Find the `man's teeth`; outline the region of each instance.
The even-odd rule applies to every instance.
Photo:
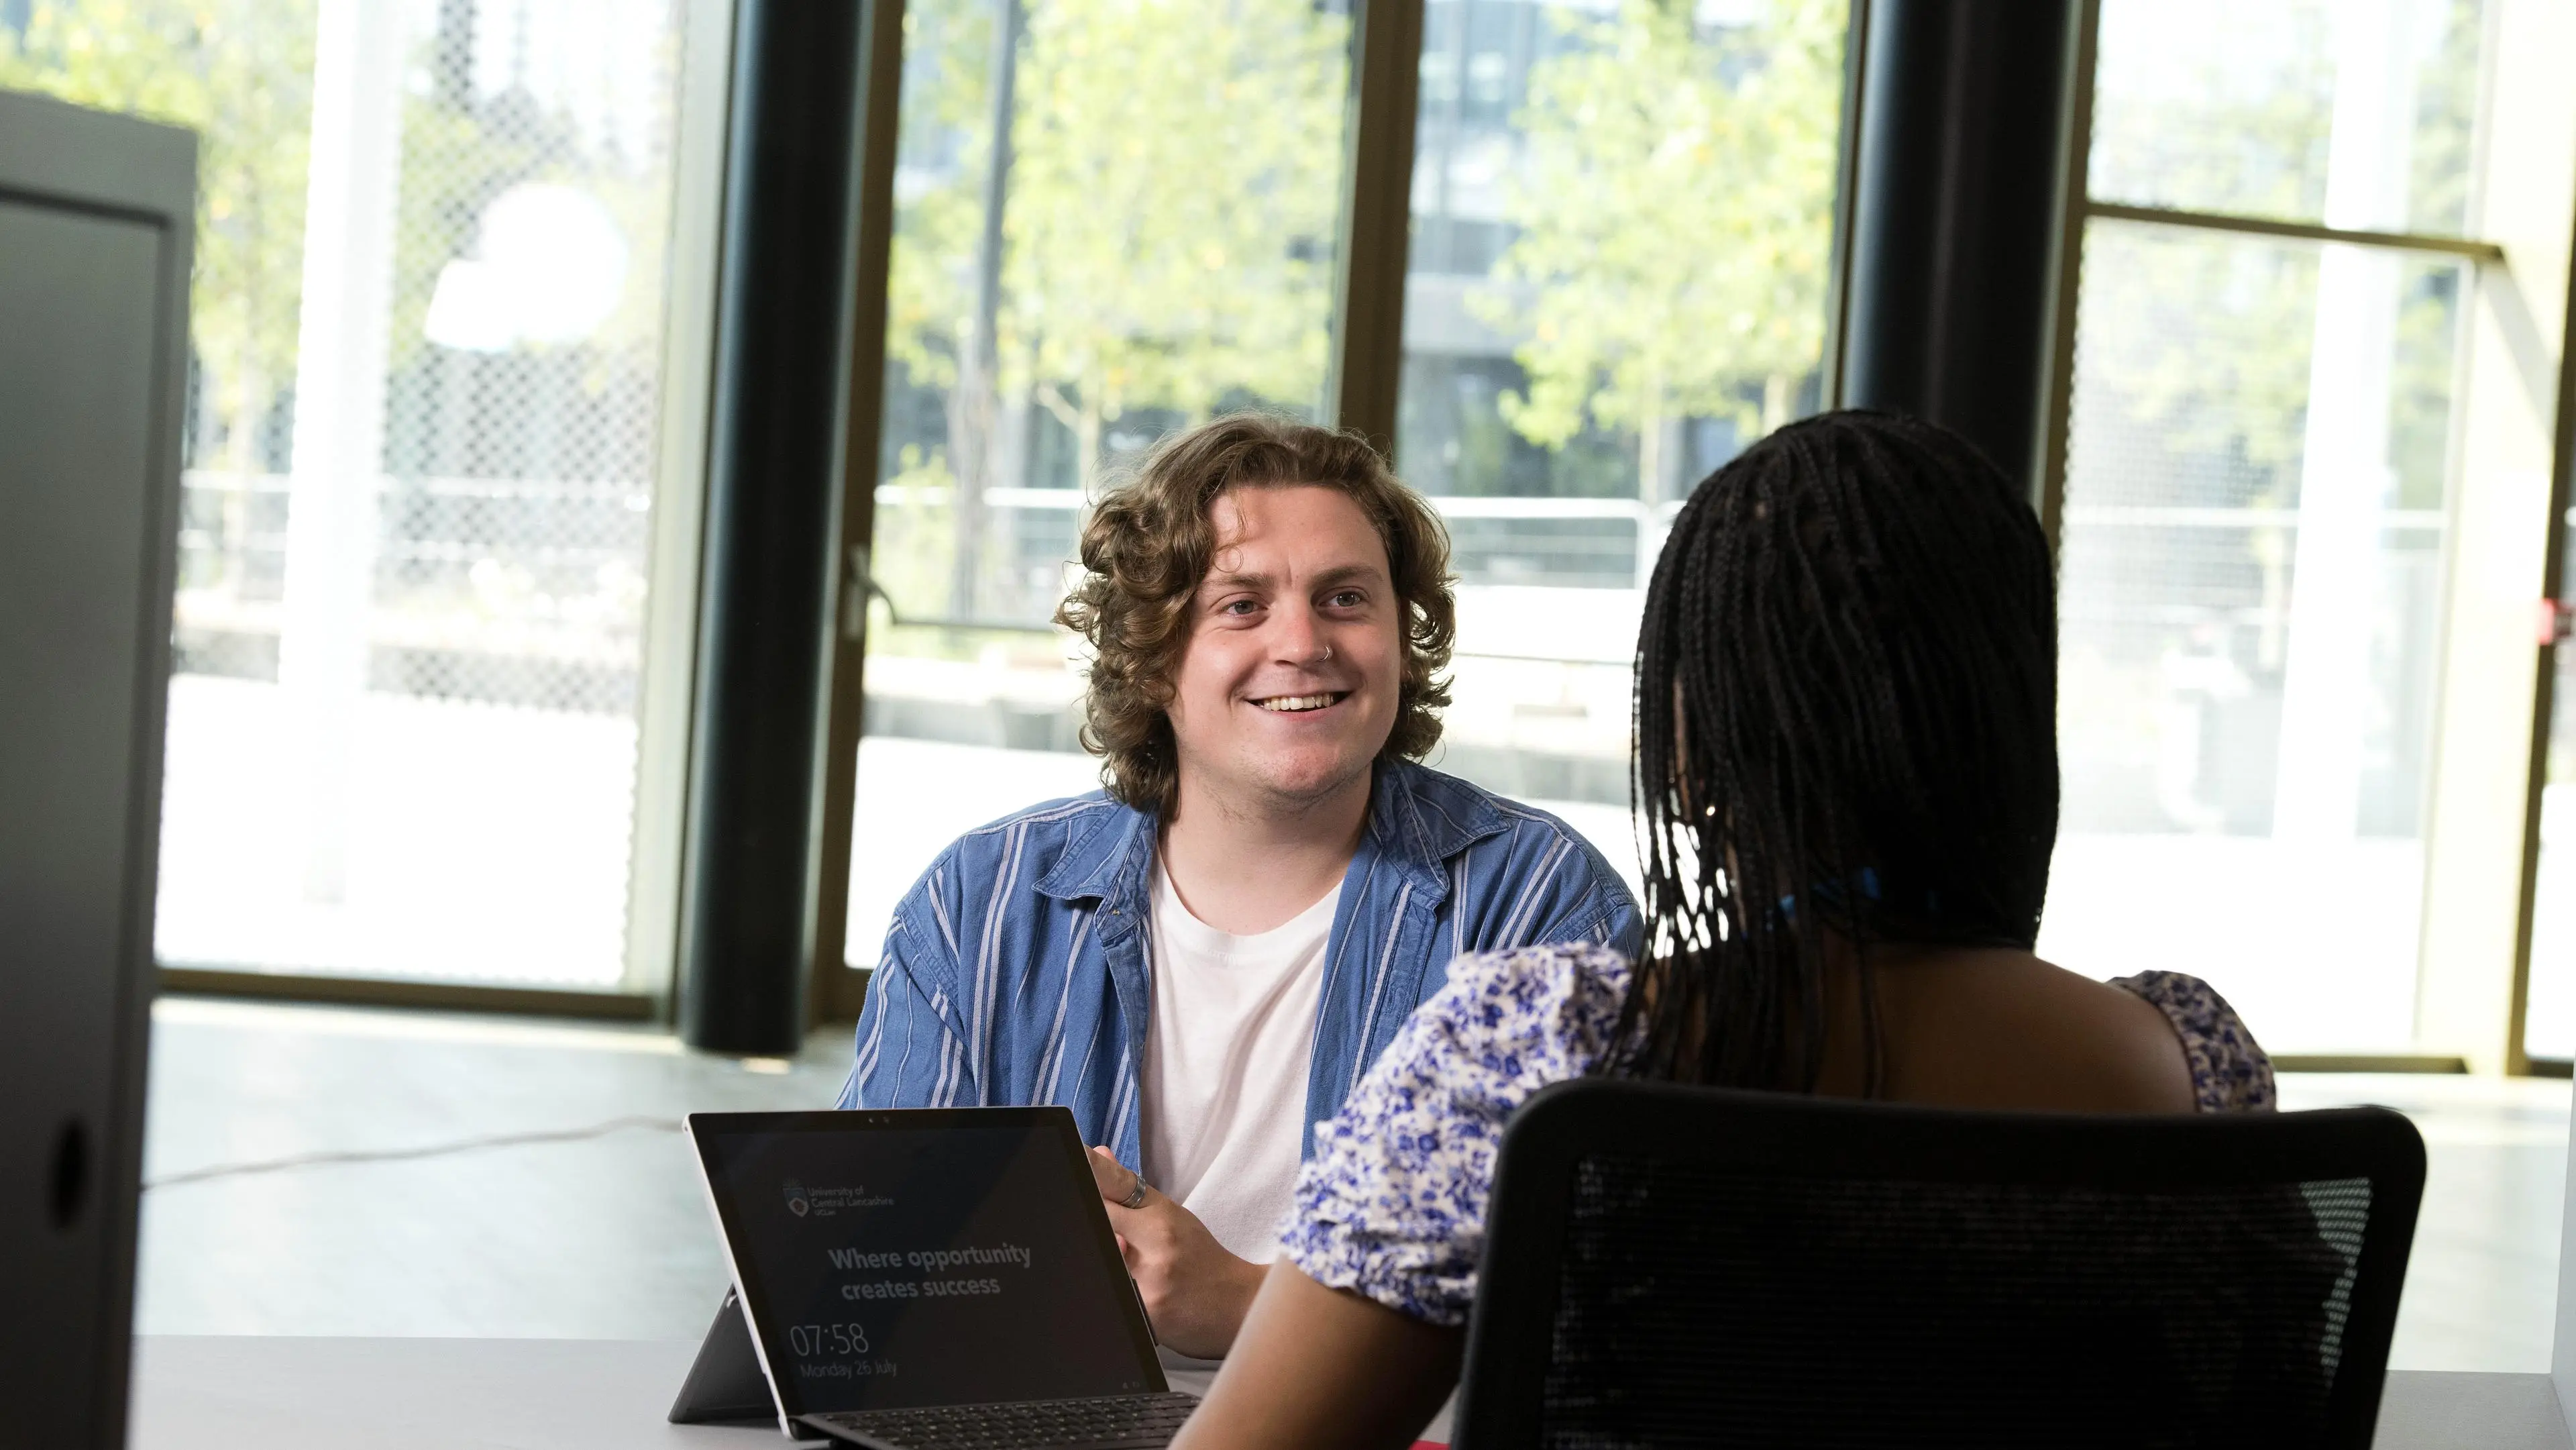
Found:
[[[1298,712],[1324,708],[1336,702],[1341,696],[1328,693],[1311,695],[1277,697],[1256,701],[1260,708],[1275,712]]]

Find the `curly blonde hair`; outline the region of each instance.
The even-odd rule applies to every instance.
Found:
[[[1385,545],[1393,587],[1402,607],[1403,658],[1398,715],[1379,757],[1418,759],[1437,743],[1450,693],[1443,675],[1454,645],[1455,612],[1447,533],[1425,501],[1399,481],[1365,438],[1262,414],[1237,414],[1173,436],[1156,446],[1131,475],[1104,493],[1081,529],[1079,557],[1085,574],[1056,611],[1055,621],[1083,637],[1092,652],[1081,743],[1103,759],[1102,784],[1119,801],[1168,818],[1177,803],[1177,746],[1166,708],[1172,696],[1171,677],[1189,638],[1191,600],[1210,566],[1217,539],[1209,511],[1220,494],[1242,487],[1321,486],[1341,491],[1358,505]]]

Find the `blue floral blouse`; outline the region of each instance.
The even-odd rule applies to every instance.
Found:
[[[1595,945],[1561,945],[1463,957],[1451,965],[1446,987],[1416,1011],[1333,1120],[1318,1126],[1314,1154],[1299,1172],[1281,1251],[1304,1272],[1325,1286],[1351,1289],[1410,1316],[1440,1325],[1464,1325],[1473,1296],[1495,1156],[1509,1114],[1541,1087],[1585,1075],[1606,1052],[1629,978],[1629,963],[1616,952]],[[2270,1110],[2275,1104],[2271,1063],[2229,1005],[2201,980],[2178,972],[2148,972],[2114,982],[2164,1010],[2185,1046],[2200,1111]]]

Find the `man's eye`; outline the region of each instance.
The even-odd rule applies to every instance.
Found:
[[[1365,595],[1359,590],[1341,590],[1327,597],[1327,604],[1335,607],[1352,608],[1362,606],[1366,601]]]
[[[1256,608],[1255,602],[1247,599],[1236,599],[1227,601],[1219,605],[1217,610],[1218,614],[1239,615],[1248,614]]]

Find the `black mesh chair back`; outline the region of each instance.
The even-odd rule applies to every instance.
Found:
[[[1514,1116],[1502,1143],[1456,1424],[1459,1450],[1523,1447],[2368,1446],[2424,1176],[2422,1139],[2402,1116],[2382,1109],[2179,1117],[1964,1112],[1591,1079],[1543,1090]]]

